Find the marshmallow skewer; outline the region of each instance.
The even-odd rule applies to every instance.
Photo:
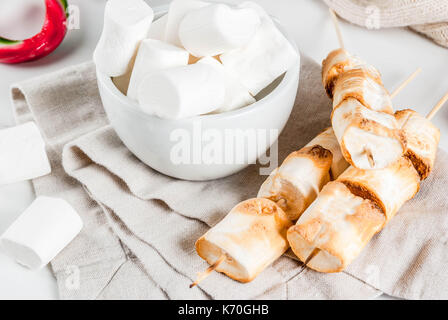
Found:
[[[277,241],[283,237],[282,232],[287,225],[298,219],[317,196],[322,187],[331,179],[336,179],[349,166],[342,155],[332,128],[328,128],[318,135],[303,148],[290,154],[284,161],[281,166],[274,171],[261,186],[256,199],[248,200],[238,205],[216,226],[212,228],[196,242],[196,249],[199,255],[211,265],[206,271],[199,274],[197,280],[189,287],[193,287],[202,281],[214,271],[223,272],[233,279],[244,282],[250,281],[268,265],[265,258],[254,261],[243,258],[247,255],[255,257],[253,253],[255,246],[248,245],[246,238],[256,242],[264,233],[266,239],[276,239]],[[254,217],[249,221],[241,219],[246,226],[236,226],[234,222],[237,216],[242,210],[243,204],[255,206],[261,211],[263,206],[274,206],[287,218],[279,230],[262,222],[263,228],[259,227],[258,234],[253,232],[250,226],[255,224],[259,218]],[[253,271],[250,277],[238,275],[238,269],[242,269],[243,264],[238,261],[245,260],[246,265],[250,265]],[[276,246],[275,252],[269,255],[272,262],[282,255],[288,247]],[[304,267],[321,251],[317,248],[306,256]],[[380,212],[367,206],[373,216],[381,220],[383,216]],[[232,270],[229,266],[227,261],[231,261],[236,267]],[[269,247],[264,247],[263,256],[269,252]],[[235,242],[235,236],[246,241]],[[346,194],[351,194],[345,186]],[[401,90],[406,86],[399,86]],[[405,83],[410,83],[406,79]],[[243,270],[251,269],[247,267]]]
[[[390,95],[384,87],[379,72],[374,68],[366,64],[358,58],[352,56],[341,48],[330,53],[323,62],[322,77],[324,86],[328,94],[333,100],[332,124],[345,158],[351,165],[363,169],[381,169],[386,167],[403,155],[406,142],[393,115],[393,110]],[[337,18],[334,11],[330,9],[331,16],[342,48],[343,45]]]
[[[413,143],[408,146],[409,150],[406,154],[390,167],[378,170],[364,170],[350,167],[334,182],[327,184],[317,199],[304,213],[295,225],[288,230],[288,240],[294,253],[312,269],[322,272],[338,272],[343,270],[359,253],[375,233],[379,232],[396,213],[406,201],[410,200],[418,192],[420,181],[424,179],[429,175],[436,156],[436,151],[440,135],[439,130],[432,125],[428,120],[411,110],[401,110],[396,113],[399,118],[404,120],[400,124],[404,126],[405,133]],[[448,99],[448,92],[436,105],[432,110],[439,110]],[[423,148],[419,153],[418,147]],[[345,207],[350,209],[345,212]],[[435,115],[431,111],[429,115]],[[424,170],[422,175],[422,166]]]

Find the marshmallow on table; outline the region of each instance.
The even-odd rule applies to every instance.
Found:
[[[223,74],[218,71],[216,67],[204,63],[200,64],[197,63],[189,65],[161,70],[151,73],[144,77],[139,86],[138,91],[138,99],[141,109],[148,114],[153,114],[162,118],[176,119],[189,117],[208,113],[220,108],[224,102],[225,94],[225,80]]]
[[[165,41],[165,33],[168,17],[167,13],[165,15],[159,18],[152,23],[149,31],[147,37],[150,39]]]
[[[210,56],[218,55],[228,51],[242,47],[249,42],[257,30],[260,24],[260,19],[256,10],[249,8],[233,8],[224,4],[212,4],[200,9],[191,11],[185,15],[179,26],[179,38],[183,46],[193,55],[197,57]]]
[[[40,196],[28,207],[0,238],[0,244],[3,250],[7,254],[13,258],[19,263],[32,269],[37,269],[42,267],[49,263],[58,253],[70,243],[81,230],[83,225],[82,220],[69,203],[62,199]]]
[[[393,115],[387,113],[374,111],[364,106],[357,99],[349,98],[343,101],[334,109],[331,117],[333,129],[341,148],[344,158],[352,165],[361,169],[379,169],[384,168],[396,161],[402,156],[405,150],[405,137],[400,129],[396,120]]]
[[[0,130],[0,148],[1,152],[0,161],[0,184],[6,184],[35,178],[49,174],[51,170],[50,164],[45,149],[45,143],[40,133],[38,128],[34,122],[30,122],[14,127]]]
[[[171,2],[168,10],[166,26],[165,31],[165,41],[180,47],[183,46],[179,38],[179,26],[182,20],[187,13],[191,11],[199,9],[206,6],[211,5],[208,3],[203,1],[197,0],[175,0]]]
[[[165,43],[159,40],[145,39],[140,44],[131,77],[127,94],[131,98],[137,100],[138,96],[138,88],[143,78],[150,73],[153,72],[171,67],[184,66],[188,64],[189,54],[186,50],[167,43]]]
[[[438,144],[440,139],[440,130],[431,123],[431,121],[414,111],[409,109],[406,109],[395,112],[395,117],[399,125],[402,130],[407,142],[407,147],[405,156],[409,158],[418,172],[422,180],[426,178],[432,170],[436,156]]]
[[[259,12],[261,23],[257,31],[251,40],[244,47],[221,54],[220,58],[223,64],[228,71],[236,76],[240,81],[249,91],[254,96],[289,69],[298,60],[298,54],[291,44],[277,28],[274,23],[261,7],[251,2],[247,2],[239,6],[241,8],[253,8]]]
[[[143,0],[109,0],[106,4],[104,18],[104,24],[101,36],[93,55],[94,62],[99,70],[109,76],[116,77],[123,75],[130,69],[130,63],[137,50],[140,41],[146,38],[154,16],[153,11]]]
[[[213,111],[213,113],[220,113],[238,109],[256,102],[256,101],[253,97],[243,85],[233,75],[226,71],[222,64],[215,58],[211,57],[205,57],[200,60],[197,63],[201,64],[202,63],[210,65],[216,68],[223,75],[225,82],[225,91],[226,91],[223,104],[220,108]]]
[[[286,232],[292,224],[280,207],[270,200],[261,198],[254,198],[242,202],[237,205],[228,213],[226,217],[195,242],[196,250],[199,256],[211,264],[215,263],[221,256],[226,257],[215,270],[223,273],[235,280],[242,282],[250,282],[263,270],[282,255],[289,247],[286,238]]]

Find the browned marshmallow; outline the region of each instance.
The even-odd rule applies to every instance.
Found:
[[[334,181],[327,184],[313,203],[302,215],[295,225],[288,230],[287,238],[293,251],[301,261],[305,261],[318,248],[318,253],[308,262],[307,266],[319,272],[340,272],[350,263],[354,260],[359,253],[372,237],[381,229],[385,222],[385,216],[377,206],[371,201],[355,195],[341,182]]]
[[[411,160],[415,168],[418,172],[422,180],[426,178],[432,170],[436,156],[437,148],[440,138],[440,130],[436,127],[427,119],[413,110],[407,109],[395,112],[395,117],[397,120],[398,124],[402,130],[407,142],[407,147],[405,155]]]
[[[384,169],[372,170],[364,170],[351,167],[344,172],[337,180],[343,183],[349,188],[352,193],[365,199],[368,199],[377,204],[385,214],[388,222],[394,216],[404,203],[412,198],[419,191],[420,179],[410,160],[405,157],[401,157],[400,159]]]
[[[322,65],[322,81],[328,95],[331,99],[333,97],[335,81],[340,75],[349,70],[356,69],[364,70],[373,80],[382,85],[381,77],[380,73],[372,66],[369,65],[357,57],[352,55],[343,49],[336,49],[328,54],[327,58],[323,60]]]
[[[352,165],[361,169],[379,169],[384,168],[396,161],[404,154],[406,141],[402,133],[394,116],[387,113],[374,111],[364,106],[357,99],[349,98],[340,103],[333,111],[332,116],[332,124],[335,135],[341,147],[342,153],[345,159]]]
[[[285,252],[289,247],[286,237],[286,232],[292,224],[281,208],[273,201],[261,198],[253,198],[240,203],[231,210],[225,218],[196,241],[196,250],[199,256],[211,264],[215,263],[220,257],[225,256],[224,261],[220,263],[215,270],[223,273],[235,280],[242,282],[248,282],[254,279],[257,275]]]

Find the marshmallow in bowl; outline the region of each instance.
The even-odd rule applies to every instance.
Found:
[[[246,46],[221,54],[220,59],[228,71],[236,75],[244,86],[248,88],[249,92],[253,95],[257,94],[285,72],[297,61],[298,55],[295,49],[277,28],[272,20],[262,8],[256,4],[251,2],[246,2],[239,6],[242,8],[253,8],[259,13],[261,20],[260,27],[250,42]]]
[[[70,243],[81,230],[83,225],[82,220],[69,203],[62,199],[40,196],[33,202],[5,232],[0,239],[1,250],[14,259],[19,263],[31,269],[39,269],[47,264],[64,248]]]
[[[117,77],[122,75],[129,71],[131,61],[136,52],[140,41],[147,37],[154,15],[152,9],[142,0],[109,0],[106,5],[105,9],[103,30],[100,39],[94,52],[93,59],[98,69],[105,74],[112,77]]]
[[[186,14],[179,26],[179,38],[184,48],[196,57],[215,56],[231,50],[239,48],[247,44],[252,38],[256,32],[260,24],[260,18],[256,10],[249,8],[233,8],[224,4],[211,4],[200,9],[192,11]]]
[[[167,19],[165,31],[165,41],[174,45],[181,47],[182,44],[179,38],[179,26],[182,20],[188,12],[202,8],[211,4],[206,2],[198,0],[173,0],[170,5],[167,16]]]
[[[224,101],[225,93],[225,80],[223,74],[218,71],[216,67],[203,63],[201,64],[197,63],[190,65],[166,69],[151,73],[144,77],[139,86],[138,91],[138,101],[142,110],[146,113],[155,115],[161,118],[176,119],[189,117],[209,113],[221,107]]]
[[[0,146],[1,150],[0,163],[0,185],[22,181],[31,179],[46,175],[51,172],[51,167],[45,149],[45,143],[40,133],[38,128],[34,122],[27,122],[27,123],[14,127],[0,130]]]
[[[158,40],[146,39],[141,42],[137,55],[130,81],[127,96],[137,101],[138,87],[145,75],[159,70],[166,69],[171,67],[184,66],[188,64],[189,54],[186,50]]]
[[[223,66],[216,58],[210,57],[205,57],[196,62],[200,64],[204,63],[214,67],[221,73],[222,73],[225,81],[225,87],[226,91],[223,103],[221,107],[213,111],[213,113],[220,113],[238,109],[256,102],[255,98],[251,95],[245,87],[237,79],[227,72]]]
[[[148,38],[151,39],[164,41],[165,39],[165,33],[168,17],[167,13],[165,15],[159,18],[153,22],[148,33]]]

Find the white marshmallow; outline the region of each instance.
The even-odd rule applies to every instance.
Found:
[[[100,39],[94,52],[93,58],[96,65],[99,70],[109,76],[113,77],[117,77],[124,74],[129,70],[131,61],[136,52],[140,41],[147,37],[154,15],[152,9],[142,0],[109,0],[106,5],[105,9],[103,30]]]
[[[171,68],[151,73],[143,78],[138,90],[138,99],[140,106],[144,112],[164,118],[178,119],[207,113],[211,112],[221,107],[224,101],[225,91],[225,81],[223,75],[213,67],[203,63]]]
[[[0,130],[0,148],[1,152],[0,161],[0,185],[36,178],[51,173],[51,167],[45,149],[45,143],[35,123],[29,122],[15,127]]]
[[[192,11],[186,14],[179,26],[179,37],[182,44],[191,54],[197,57],[210,56],[218,55],[228,51],[242,47],[250,41],[255,34],[260,24],[260,18],[256,10],[249,8],[233,8],[224,4],[213,4],[197,10]]]
[[[138,96],[138,87],[144,77],[150,73],[160,70],[166,69],[171,67],[184,66],[188,64],[189,54],[186,50],[167,43],[165,43],[159,40],[146,39],[141,42],[137,55],[134,67],[132,73],[127,94],[131,98],[137,100]]]
[[[276,27],[270,17],[265,13],[263,9],[254,3],[248,2],[239,7],[247,7],[256,8],[260,15],[261,21],[260,27],[250,42],[242,48],[233,50],[225,53],[220,56],[221,61],[228,71],[236,75],[252,95],[256,95],[278,77],[288,70],[298,59],[298,54],[291,44]]]
[[[171,2],[167,16],[167,21],[165,31],[165,41],[180,47],[182,45],[178,34],[179,30],[179,26],[182,20],[187,13],[193,10],[196,10],[209,5],[209,3],[203,1],[195,0],[175,0]]]
[[[214,67],[221,73],[222,73],[225,81],[225,94],[224,101],[221,107],[212,112],[214,113],[220,113],[229,111],[241,108],[256,102],[256,101],[244,86],[238,80],[225,70],[223,66],[217,59],[210,57],[205,57],[200,60],[196,63],[202,63],[210,65]]]
[[[69,203],[62,199],[40,196],[28,207],[0,238],[0,243],[4,252],[13,258],[19,263],[32,269],[37,269],[42,267],[49,263],[58,253],[70,243],[81,230],[83,225],[82,220]]]
[[[153,22],[151,26],[148,34],[148,38],[152,39],[157,40],[165,41],[165,31],[167,23],[168,17],[166,13],[165,15],[159,18]]]

